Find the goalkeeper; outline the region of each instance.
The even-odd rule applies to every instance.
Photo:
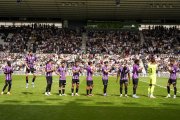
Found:
[[[153,98],[157,98],[152,94],[154,93],[154,89],[156,84],[156,74],[157,66],[156,61],[154,57],[152,57],[151,56],[150,61],[148,64],[148,74],[150,81],[149,87],[148,90],[148,97]]]

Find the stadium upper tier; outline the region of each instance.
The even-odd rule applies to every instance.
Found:
[[[57,28],[53,26],[25,26],[21,27],[10,27],[6,28],[4,27],[0,27],[0,51],[14,53],[22,53],[27,51],[31,49],[36,53],[47,53],[70,54],[74,54],[81,53],[85,52],[93,54],[97,53],[100,54],[102,53],[107,54],[127,54],[125,55],[142,54],[146,53],[149,54],[179,54],[180,52],[179,45],[180,47],[180,31],[174,27],[172,28],[156,27],[152,29],[139,31],[135,31],[107,30],[89,30],[84,34],[81,30],[63,29]]]

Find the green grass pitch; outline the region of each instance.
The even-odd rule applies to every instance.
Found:
[[[133,99],[132,97],[126,98],[125,97],[121,98],[119,96],[119,84],[115,82],[116,78],[112,77],[109,78],[108,95],[107,97],[102,96],[102,91],[103,87],[101,77],[94,77],[94,87],[93,92],[94,96],[90,97],[85,96],[86,91],[85,90],[86,84],[85,77],[80,77],[80,88],[79,92],[81,96],[71,96],[71,77],[67,77],[66,94],[69,96],[58,96],[58,76],[53,76],[52,96],[45,96],[44,93],[46,85],[46,81],[44,76],[38,76],[35,83],[35,88],[29,87],[27,90],[25,87],[25,76],[14,75],[13,78],[12,95],[0,95],[0,120],[158,120],[171,120],[180,120],[180,100],[179,91],[176,99],[171,98],[169,99],[164,98],[167,94],[165,87],[167,83],[167,78],[157,78],[157,84],[161,86],[156,86],[154,95],[158,98],[154,99],[147,98],[148,78],[140,78],[139,86],[137,92],[140,97],[139,99]],[[1,90],[4,84],[4,76],[0,75],[0,88]],[[132,83],[128,88],[128,92],[129,96],[132,95]],[[177,88],[180,92],[180,84],[178,84]],[[173,94],[173,91],[170,92]]]

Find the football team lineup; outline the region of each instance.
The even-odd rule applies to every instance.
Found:
[[[0,0],[0,120],[180,120],[180,115],[180,78],[180,0]]]
[[[29,85],[27,89],[25,85],[24,84],[24,80],[26,76],[24,75],[14,75],[12,76],[13,80],[12,85],[13,85],[12,89],[12,93],[8,95],[7,92],[9,91],[5,91],[3,95],[1,95],[0,94],[1,98],[7,94],[7,96],[13,96],[24,95],[24,91],[25,92],[32,94],[37,94],[37,92],[40,96],[44,96],[44,88],[46,84],[46,79],[45,77],[41,75],[37,75],[36,82],[34,85],[30,83],[28,83],[32,85]],[[165,96],[167,92],[166,82],[168,81],[168,78],[158,77],[156,86],[155,95],[157,94],[157,99],[160,98],[166,98],[166,96]],[[139,77],[138,91],[137,95],[138,94],[140,98],[148,98],[148,94],[149,78],[147,77]],[[107,91],[107,97],[112,96],[120,97],[119,96],[119,83],[116,82],[116,76],[109,76],[109,81]],[[102,81],[102,76],[93,76],[94,86],[94,91],[93,96],[104,96],[103,91],[103,86],[104,88]],[[86,77],[84,76],[80,76],[79,79],[79,97],[85,96],[86,97],[87,95],[85,89],[86,91]],[[59,92],[58,94],[59,88],[59,76],[55,75],[53,77],[52,91],[52,95],[48,96],[59,96]],[[70,96],[72,96],[71,87],[72,89],[72,76],[67,76],[66,84],[66,88],[65,88],[67,92],[66,93],[67,97]],[[131,78],[131,82],[128,86],[128,95],[130,95],[126,98],[134,98],[130,96],[133,92],[133,87],[132,80]],[[4,87],[3,83],[4,83],[2,80],[5,79],[4,75],[0,75],[1,80],[0,82],[1,83],[0,86],[2,88]],[[173,93],[174,89],[172,88],[171,87],[170,92]],[[178,85],[177,84],[177,89],[180,89],[180,86]],[[31,76],[30,74],[29,78],[33,78],[32,74]],[[180,91],[177,90],[177,94],[180,93]],[[161,93],[158,92],[161,91]],[[159,94],[163,93],[162,94],[162,95]]]
[[[143,69],[140,65],[139,66],[140,62],[137,58],[136,60],[135,58],[132,72],[132,76],[130,76],[130,70],[126,62],[123,63],[118,69],[117,73],[117,77],[113,77],[114,81],[120,85],[119,91],[120,95],[118,96],[123,97],[123,89],[125,94],[124,96],[129,98],[128,93],[128,86],[131,82],[132,80],[132,97],[134,98],[138,98],[140,97],[136,95],[137,87],[138,89],[139,77],[139,73],[143,71],[141,70]],[[50,58],[46,64],[45,70],[46,74],[46,80],[47,84],[45,90],[45,95],[48,96],[52,95],[51,92],[53,81],[53,73],[56,73],[59,77],[58,95],[61,96],[65,96],[68,94],[65,94],[67,77],[67,69],[64,61],[63,60],[57,69],[53,66],[53,62]],[[155,98],[154,93],[155,86],[164,87],[157,84],[157,66],[155,58],[152,55],[149,62],[147,72],[148,70],[148,78],[147,76],[148,81],[141,81],[149,84],[147,97],[151,98]],[[172,84],[174,93],[173,98],[176,98],[177,91],[177,72],[179,71],[174,59],[170,59],[170,64],[168,68],[170,75],[166,87],[168,95],[167,94],[166,98],[170,98],[171,97],[170,93],[171,89],[170,88]],[[80,81],[80,73],[82,73],[82,70],[79,65],[79,61],[78,62],[77,60],[72,68],[72,73],[73,73],[71,81],[71,96],[79,96],[79,89]],[[33,73],[32,82],[31,84],[34,89],[35,85],[36,76],[35,72],[34,63],[36,61],[36,57],[32,55],[34,54],[30,51],[28,55],[27,54],[25,63],[26,67],[26,89],[30,88],[29,87],[29,73]],[[95,71],[95,69],[92,62],[88,62],[88,65],[84,68],[87,72],[86,78],[86,96],[93,96],[94,80],[93,74]],[[5,94],[5,91],[8,86],[7,94],[9,95],[11,94],[12,80],[13,68],[11,65],[10,61],[7,61],[7,65],[4,67],[5,81],[5,85],[4,85],[2,90],[1,95]],[[109,70],[108,63],[106,60],[102,68],[102,76],[101,80],[103,84],[103,96],[107,96],[107,92],[109,80]]]

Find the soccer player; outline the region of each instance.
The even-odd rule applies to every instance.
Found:
[[[59,96],[66,96],[65,91],[66,80],[67,68],[65,66],[65,62],[61,62],[61,66],[57,69],[56,74],[58,74],[60,78],[59,79]]]
[[[5,79],[6,77],[5,84],[1,93],[3,95],[6,88],[8,85],[8,90],[7,94],[10,95],[10,92],[12,84],[12,79],[13,67],[12,69],[10,61],[7,61],[7,64],[4,69]]]
[[[134,62],[133,69],[132,73],[133,73],[132,77],[133,85],[133,96],[131,97],[135,98],[139,98],[140,97],[136,95],[136,92],[138,84],[139,79],[139,75],[138,75],[140,71],[141,73],[142,69],[142,67],[141,69],[139,65],[139,61],[137,58]]]
[[[93,67],[93,63],[92,62],[88,62],[88,65],[86,69],[87,71],[87,77],[86,78],[87,82],[86,93],[87,91],[87,96],[93,96],[92,92],[93,88],[93,77],[92,79],[93,75],[94,71],[95,73],[95,69]]]
[[[28,79],[29,73],[32,73],[33,75],[32,83],[32,87],[34,87],[34,83],[36,78],[34,64],[37,59],[32,53],[32,51],[29,51],[29,53],[26,57],[25,59],[26,73],[26,88],[28,88],[29,84],[28,83]]]
[[[170,92],[170,86],[173,85],[174,89],[174,97],[172,98],[176,98],[177,88],[176,87],[177,79],[177,75],[176,74],[178,70],[178,68],[175,64],[175,60],[173,59],[170,60],[170,66],[169,64],[168,71],[170,72],[170,76],[167,84],[167,90],[168,94],[166,98],[170,98],[171,97]]]
[[[130,71],[126,63],[125,65],[121,66],[118,71],[117,74],[117,80],[115,81],[118,81],[120,75],[120,97],[124,96],[122,94],[123,88],[123,84],[125,88],[125,97],[128,97],[127,93],[128,91],[128,82],[130,85]]]
[[[148,97],[153,98],[157,98],[152,94],[154,93],[154,89],[156,84],[156,76],[157,66],[155,58],[152,56],[150,59],[150,63],[148,63],[148,75],[150,79],[150,82],[148,90]]]
[[[46,65],[45,69],[46,73],[46,77],[47,83],[45,95],[47,96],[51,95],[51,88],[53,79],[52,78],[52,74],[55,70],[54,66],[53,68],[52,60],[49,60]]]
[[[102,81],[104,86],[103,93],[104,91],[104,96],[107,96],[107,92],[108,78],[108,74],[110,70],[108,68],[108,61],[106,61],[105,60],[104,65],[102,68],[102,73],[103,77],[102,75]]]
[[[78,92],[79,88],[79,75],[81,72],[81,68],[79,67],[79,63],[77,60],[75,63],[75,67],[74,65],[72,69],[73,74],[72,79],[72,89],[71,87],[72,96],[74,96],[74,86],[76,85],[76,94],[75,95],[78,96],[79,96]]]

